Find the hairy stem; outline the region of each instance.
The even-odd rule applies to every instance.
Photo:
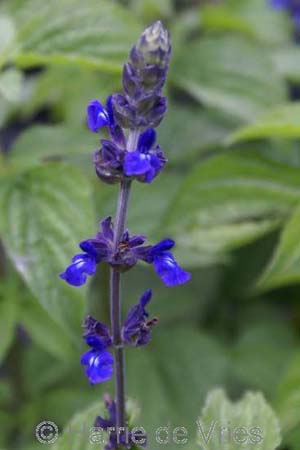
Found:
[[[124,350],[122,342],[121,329],[122,320],[121,315],[121,272],[116,268],[111,268],[110,273],[110,295],[111,323],[114,349],[115,351],[115,371],[116,383],[117,429],[125,427],[126,423],[126,419],[125,402],[126,398],[125,391],[125,375]],[[131,185],[131,181],[126,180],[121,183],[120,187],[117,210],[115,220],[114,250],[117,251],[120,242],[126,226],[127,215]],[[127,150],[132,151],[136,149],[139,135],[139,130],[132,130],[129,134],[127,144]]]

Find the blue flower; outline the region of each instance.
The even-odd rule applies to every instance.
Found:
[[[113,373],[113,357],[110,352],[104,350],[100,350],[92,349],[82,355],[81,360],[81,364],[86,366],[85,373],[89,380],[92,385],[95,384],[104,382],[108,380],[112,377]]]
[[[90,129],[92,131],[96,133],[101,128],[109,125],[110,123],[110,119],[109,114],[106,108],[97,100],[93,100],[88,104],[87,111],[87,122]]]
[[[91,349],[83,354],[81,358],[81,363],[85,368],[85,372],[91,384],[101,383],[110,379],[113,374],[113,357],[107,348],[111,346],[112,342],[107,326],[98,321],[90,316],[88,316],[85,321],[84,326],[86,330],[84,336],[86,343]]]
[[[149,258],[149,262],[153,263],[156,272],[160,277],[166,286],[174,286],[178,285],[183,284],[190,280],[191,274],[185,271],[179,266],[172,253],[168,251],[176,244],[172,239],[164,239],[152,247],[150,251]]]
[[[152,296],[152,292],[150,288],[144,293],[140,299],[138,304],[134,305],[130,310],[123,325],[122,330],[122,336],[124,343],[135,346],[140,346],[148,344],[151,338],[151,330],[152,326],[156,325],[158,321],[156,318],[148,320],[149,315],[145,308],[150,301]]]
[[[151,128],[142,133],[138,141],[137,150],[127,152],[125,156],[124,165],[124,171],[126,176],[135,176],[141,181],[149,183],[156,177],[163,168],[166,162],[166,159],[160,147],[155,145],[156,137],[156,133],[154,129]]]
[[[135,235],[131,236],[127,230],[124,232],[116,250],[114,247],[114,232],[111,217],[108,217],[101,221],[101,231],[93,238],[80,242],[80,248],[86,253],[75,255],[72,260],[72,264],[59,276],[68,283],[74,286],[80,286],[87,281],[87,275],[92,275],[95,273],[97,264],[101,262],[107,263],[114,267],[118,267],[120,270],[125,271],[131,268],[140,260],[153,265],[156,272],[167,286],[175,286],[187,282],[190,278],[190,274],[182,269],[176,261],[173,255],[169,250],[176,244],[172,239],[165,239],[153,246],[144,244],[147,238],[142,235]]]
[[[89,253],[77,254],[72,259],[72,264],[68,266],[66,270],[62,273],[60,275],[61,278],[71,285],[76,286],[80,286],[86,283],[87,279],[87,275],[93,275],[96,271],[96,258],[94,252]]]

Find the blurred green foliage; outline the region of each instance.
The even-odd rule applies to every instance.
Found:
[[[209,390],[221,385],[236,400],[248,389],[262,391],[250,399],[258,408],[258,417],[271,409],[262,398],[263,394],[278,416],[282,433],[282,450],[299,450],[300,400],[300,308],[299,297],[300,267],[300,103],[300,48],[292,40],[292,26],[286,13],[271,10],[266,0],[193,1],[173,0],[133,0],[120,2],[109,0],[8,0],[0,5],[0,207],[0,356],[1,360],[0,395],[1,448],[32,450],[42,447],[34,438],[34,427],[43,420],[52,420],[63,428],[75,413],[83,414],[84,420],[101,411],[101,395],[113,389],[112,383],[91,389],[78,362],[82,348],[80,324],[85,313],[92,312],[101,320],[108,320],[107,271],[102,268],[87,289],[68,288],[57,276],[67,265],[79,241],[94,234],[99,220],[105,215],[114,214],[117,192],[115,187],[101,185],[94,173],[90,159],[98,140],[88,132],[85,122],[85,106],[91,98],[105,99],[108,94],[119,90],[122,64],[143,26],[159,18],[167,22],[172,34],[173,55],[167,89],[169,112],[159,131],[159,140],[170,161],[165,174],[149,186],[134,185],[129,220],[131,231],[148,234],[151,240],[170,235],[178,241],[177,255],[193,273],[192,283],[174,290],[166,289],[152,272],[141,266],[124,276],[124,313],[146,287],[152,287],[155,293],[151,311],[161,317],[153,341],[147,348],[127,351],[128,396],[138,402],[142,413],[136,421],[150,431],[169,424],[188,427],[194,439],[197,419]],[[219,390],[208,397],[203,414],[213,414],[226,404],[230,420],[242,414],[248,403],[230,404]],[[56,448],[62,450],[75,446],[66,434]],[[266,449],[273,450],[279,441],[277,434]],[[87,450],[83,441],[76,440],[77,448]]]

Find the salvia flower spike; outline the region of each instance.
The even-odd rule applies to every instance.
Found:
[[[148,308],[152,295],[152,289],[145,290],[137,303],[133,305],[122,323],[121,310],[120,280],[122,272],[132,269],[139,262],[152,265],[155,271],[165,285],[173,287],[187,282],[190,278],[190,274],[181,268],[171,251],[175,244],[172,239],[166,238],[153,245],[146,243],[147,237],[142,234],[132,235],[126,227],[127,215],[131,185],[134,180],[145,183],[150,183],[164,170],[167,160],[158,142],[155,129],[162,120],[167,108],[166,98],[161,93],[167,76],[171,52],[170,37],[168,32],[159,20],[143,32],[131,50],[129,57],[123,68],[123,92],[110,95],[104,103],[96,99],[91,100],[87,107],[87,125],[92,132],[97,133],[104,128],[109,132],[109,138],[101,139],[101,147],[94,152],[94,165],[97,176],[104,182],[120,184],[118,204],[115,218],[107,217],[100,222],[100,229],[94,236],[79,242],[80,252],[73,257],[70,264],[59,276],[71,286],[83,286],[88,278],[94,275],[99,264],[110,265],[110,310],[111,320],[110,327],[90,316],[85,318],[83,339],[89,348],[81,357],[81,363],[84,367],[86,376],[92,385],[108,381],[115,373],[116,385],[116,393],[114,401],[106,397],[105,403],[108,414],[107,418],[97,417],[96,424],[105,429],[113,427],[124,427],[126,422],[124,350],[125,346],[144,346],[150,342],[153,328],[158,322],[157,318],[149,318]],[[109,450],[134,447],[130,435],[111,433],[105,448]]]

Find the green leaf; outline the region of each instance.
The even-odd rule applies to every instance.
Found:
[[[0,16],[0,61],[2,64],[2,59],[4,55],[13,42],[15,37],[16,31],[15,25],[12,19],[9,16],[2,14]]]
[[[231,366],[234,371],[234,375],[243,385],[248,386],[252,389],[260,389],[270,398],[272,398],[285,371],[285,363],[290,359],[298,345],[298,343],[289,327],[278,319],[272,316],[270,311],[268,316],[261,318],[263,311],[258,310],[256,320],[251,323],[251,317],[249,317],[249,312],[242,317],[247,324],[243,329],[237,341],[232,349],[232,354],[233,358]],[[273,339],[276,335],[276,340]]]
[[[18,314],[19,310],[18,303],[18,293],[14,275],[0,280],[0,361],[2,361],[5,357],[9,348],[12,343],[14,336],[15,328],[18,322]]]
[[[183,89],[201,103],[221,110],[240,120],[251,121],[256,116],[272,106],[282,103],[285,98],[285,87],[281,79],[276,72],[273,62],[266,52],[255,44],[239,38],[222,36],[213,38],[204,38],[184,46],[182,50],[177,53],[171,66],[171,79],[175,85]]]
[[[79,170],[66,164],[53,163],[45,166],[34,168],[17,176],[9,182],[2,185],[0,199],[2,215],[0,225],[4,238],[4,243],[8,254],[27,285],[35,296],[53,319],[62,326],[67,334],[74,337],[77,343],[84,307],[84,289],[78,289],[69,286],[58,277],[59,273],[64,270],[73,255],[78,249],[78,242],[95,232],[92,228],[93,220],[89,183]]]
[[[278,420],[273,410],[268,404],[261,393],[256,393],[250,392],[246,393],[242,399],[237,402],[231,402],[222,389],[216,389],[208,394],[200,419],[198,421],[198,443],[203,450],[218,450],[223,446],[232,450],[252,450],[254,447],[260,450],[275,450],[279,445],[281,441],[280,429]]]
[[[228,0],[225,4],[215,5],[210,5],[203,9],[201,13],[201,24],[204,29],[210,31],[226,31],[239,33],[251,38],[255,38],[264,43],[269,43],[273,45],[278,43],[289,42],[290,38],[291,28],[288,18],[285,14],[280,14],[268,5],[268,2],[264,0],[233,0]]]
[[[206,154],[207,152],[215,150],[217,145],[220,150],[226,138],[236,127],[236,121],[229,118],[224,114],[205,108],[201,108],[200,106],[188,105],[173,101],[169,105],[168,113],[158,130],[159,137],[159,141],[168,157],[170,164],[185,164],[189,163],[200,155]]]
[[[64,125],[51,126],[47,125],[36,125],[27,129],[16,141],[11,151],[8,156],[10,162],[13,167],[20,169],[30,168],[37,165],[41,165],[50,160],[65,159],[73,157],[76,155],[81,157],[86,166],[91,164],[91,150],[95,144],[94,136],[88,133],[83,129],[71,127]]]
[[[176,238],[180,248],[194,253],[199,263],[206,264],[212,255],[220,257],[230,250],[245,244],[254,240],[278,226],[300,199],[300,185],[298,169],[288,167],[245,152],[238,154],[231,154],[219,156],[197,166],[185,180],[174,199],[172,204],[164,219],[165,232]]]
[[[83,2],[79,0],[54,0],[42,3],[38,0],[26,0],[21,3],[17,0],[7,2],[4,10],[15,19],[17,32],[16,39],[17,43],[11,58],[16,64],[27,67],[40,64],[65,63],[81,64],[99,68],[110,71],[120,71],[121,63],[125,60],[130,48],[137,38],[140,30],[137,23],[132,14],[113,2],[106,0],[90,0]]]
[[[149,240],[156,238],[157,222],[152,218],[162,216],[165,212],[174,198],[182,180],[183,176],[180,170],[173,170],[167,167],[163,177],[158,177],[153,184],[139,184],[136,188],[132,189],[128,220],[129,226],[133,233],[138,232],[142,229],[145,234],[149,237]],[[110,185],[101,184],[97,184],[97,188],[95,193],[96,199],[96,208],[99,216],[110,215],[114,216],[116,205],[116,195],[115,188]],[[147,209],[140,206],[147,204]],[[164,191],[165,195],[160,194]]]
[[[293,82],[300,82],[300,51],[299,46],[294,45],[289,47],[281,48],[272,54],[272,58],[278,72],[287,79]]]
[[[22,97],[23,80],[23,76],[21,72],[14,68],[10,68],[0,73],[0,127],[4,124],[15,108],[17,108],[21,101]],[[0,19],[0,27],[1,25],[1,17]]]
[[[10,102],[19,102],[21,99],[22,86],[23,80],[23,75],[19,70],[12,68],[6,70],[0,74],[0,101],[2,101],[1,97]]]
[[[300,103],[294,103],[281,106],[275,109],[270,111],[265,115],[256,120],[253,124],[242,128],[235,132],[229,138],[227,142],[231,144],[242,141],[275,137],[290,138],[300,138]]]
[[[163,327],[155,332],[155,338],[147,348],[129,349],[126,354],[127,368],[128,392],[131,398],[135,399],[139,402],[141,413],[139,424],[147,430],[150,448],[156,448],[155,433],[160,426],[168,426],[168,422],[173,426],[184,426],[194,431],[195,421],[199,407],[204,401],[207,391],[225,381],[228,369],[224,352],[222,348],[215,339],[199,331],[193,325],[186,327],[176,324],[176,326]],[[151,380],[151,389],[145,389],[145,380]],[[166,449],[174,449],[174,443],[170,442]],[[193,401],[188,393],[193,392]],[[188,392],[186,382],[188,378]],[[172,297],[167,300],[172,302]]]
[[[31,297],[31,295],[27,295],[22,301],[20,315],[20,320],[33,341],[46,352],[63,361],[65,361],[77,358],[74,348],[71,345],[68,337],[60,326],[52,319],[44,308],[40,306],[37,300]]]
[[[95,447],[95,444],[90,443],[91,429],[97,415],[103,415],[104,411],[103,410],[102,402],[98,400],[98,402],[88,408],[82,412],[75,415],[70,421],[67,425],[64,431],[54,445],[52,446],[53,450],[67,450],[71,449],[82,450],[89,450]],[[101,446],[98,443],[97,447],[103,449],[105,445]]]
[[[295,356],[287,367],[285,367],[285,374],[278,387],[277,396],[275,401],[277,413],[278,413],[284,433],[287,435],[294,430],[299,432],[300,420],[299,414],[300,406],[300,387],[299,383],[300,375],[300,355],[298,351]]]
[[[135,15],[141,17],[147,24],[150,23],[158,18],[162,19],[162,18],[166,19],[171,17],[173,9],[172,0],[164,0],[162,3],[161,0],[143,0],[142,2],[139,0],[130,0],[130,7]]]
[[[68,450],[72,449],[81,450],[90,450],[95,448],[95,444],[98,448],[103,449],[104,445],[98,441],[90,442],[93,436],[92,429],[96,416],[100,415],[104,416],[105,414],[103,406],[103,402],[99,401],[98,402],[89,407],[85,410],[75,415],[66,426],[64,431],[52,448],[55,450]],[[134,419],[137,413],[136,405],[132,401],[128,401],[127,405],[128,421],[131,427]],[[103,437],[104,443],[106,443],[106,436],[104,432]]]
[[[37,110],[45,107],[50,108],[52,116],[55,122],[64,120],[68,124],[68,128],[72,125],[72,132],[78,135],[79,126],[84,125],[86,130],[86,107],[89,101],[95,97],[104,102],[108,96],[113,92],[117,92],[121,90],[121,80],[119,75],[114,76],[107,73],[101,73],[97,70],[92,70],[84,67],[67,65],[65,66],[59,66],[49,67],[36,77],[27,79],[27,89],[29,93],[27,101],[22,106],[21,111],[26,117],[35,114]]]
[[[297,208],[285,226],[281,234],[279,242],[274,254],[269,264],[264,272],[258,282],[258,288],[263,290],[282,286],[293,283],[298,283],[300,280],[300,245],[299,238],[300,216],[300,208]]]

